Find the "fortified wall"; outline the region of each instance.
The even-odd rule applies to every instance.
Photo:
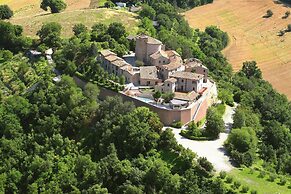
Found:
[[[197,102],[190,106],[186,108],[182,109],[167,109],[163,108],[147,103],[126,95],[122,93],[118,93],[104,88],[100,88],[100,93],[99,97],[102,101],[103,100],[108,96],[120,96],[125,101],[129,101],[134,103],[136,107],[138,107],[143,106],[148,108],[152,111],[158,114],[161,120],[164,125],[170,125],[174,122],[181,121],[183,125],[188,123],[194,120],[196,122],[197,122],[202,119],[206,116],[207,109],[214,103],[216,102],[217,98],[217,89],[215,83],[212,88],[209,91],[207,95],[206,94],[204,98],[198,100]]]

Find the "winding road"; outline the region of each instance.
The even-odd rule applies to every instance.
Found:
[[[187,139],[183,137],[179,134],[181,130],[181,129],[170,128],[172,129],[176,139],[178,143],[182,145],[183,147],[188,148],[194,152],[199,156],[202,157],[206,157],[208,161],[210,161],[213,165],[216,171],[220,172],[221,171],[230,171],[234,168],[231,164],[228,156],[225,154],[226,152],[223,146],[224,141],[228,138],[228,134],[232,126],[233,121],[232,117],[235,112],[235,110],[236,106],[232,107],[226,105],[226,109],[223,118],[225,124],[226,132],[222,133],[220,133],[219,138],[219,139],[212,141],[196,141]]]

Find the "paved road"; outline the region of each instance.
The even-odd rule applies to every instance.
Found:
[[[197,153],[198,156],[202,157],[206,157],[213,165],[217,172],[218,171],[229,171],[233,169],[233,167],[229,161],[229,157],[225,155],[225,150],[223,146],[224,141],[227,139],[229,130],[231,129],[233,121],[232,117],[235,111],[234,107],[227,106],[226,109],[223,119],[225,123],[226,131],[225,133],[220,133],[219,139],[218,139],[214,141],[195,141],[187,139],[179,135],[180,131],[180,129],[176,129],[172,128],[176,138],[179,144],[181,144],[183,147],[191,149],[193,152]]]

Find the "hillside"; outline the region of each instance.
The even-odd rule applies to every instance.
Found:
[[[207,26],[211,25],[215,25],[228,33],[230,38],[230,45],[224,50],[224,54],[232,65],[235,71],[239,70],[245,60],[256,60],[259,66],[262,70],[264,79],[268,80],[278,91],[287,95],[290,100],[291,96],[291,71],[290,67],[291,63],[291,33],[286,33],[283,37],[277,36],[279,31],[287,27],[287,24],[291,24],[291,17],[284,19],[281,18],[287,10],[291,10],[288,6],[281,4],[276,4],[271,0],[243,0],[215,0],[213,4],[211,4],[195,8],[185,13],[186,18],[192,27],[203,29]],[[274,14],[271,18],[263,18],[263,17],[268,9],[272,10]]]
[[[7,4],[13,9],[14,13],[14,17],[10,21],[11,23],[16,24],[23,26],[24,30],[24,34],[30,36],[35,36],[36,32],[40,29],[43,23],[50,22],[57,22],[61,24],[63,28],[62,35],[66,37],[72,35],[72,27],[77,23],[82,23],[89,27],[98,22],[102,23],[107,24],[118,21],[124,24],[127,29],[130,33],[136,33],[138,20],[135,18],[135,14],[120,10],[106,9],[90,9],[90,0],[66,0],[68,7],[64,12],[57,14],[51,14],[42,10],[39,8],[40,0],[21,0],[17,1],[7,0],[0,0],[0,4]]]

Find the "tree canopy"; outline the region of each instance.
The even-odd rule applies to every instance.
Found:
[[[59,13],[65,9],[66,9],[67,5],[66,4],[63,0],[42,0],[40,7],[42,9],[46,11],[48,11],[48,8],[50,8],[51,13]]]
[[[8,5],[0,5],[0,19],[9,19],[13,16],[13,12]]]

